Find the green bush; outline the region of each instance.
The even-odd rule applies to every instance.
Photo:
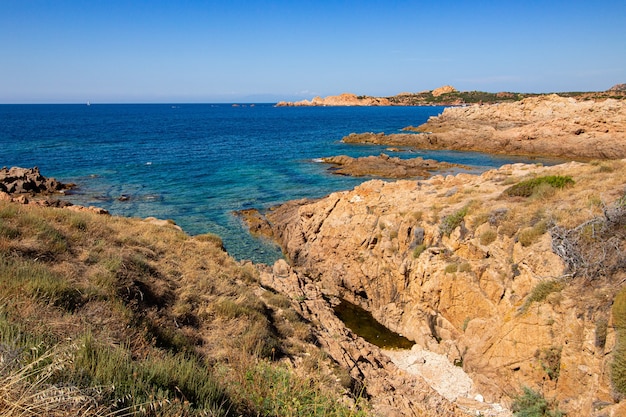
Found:
[[[562,411],[558,410],[554,405],[549,403],[543,396],[543,395],[527,387],[523,387],[523,393],[519,396],[515,398],[511,408],[515,417],[560,417],[564,415]]]
[[[560,189],[575,184],[571,176],[544,176],[522,181],[504,190],[504,194],[511,197],[531,197],[539,188],[545,184],[551,186],[551,187]]]
[[[443,218],[440,226],[440,230],[443,235],[449,236],[457,227],[461,225],[461,224],[468,212],[468,208],[469,207],[465,206],[454,213]]]
[[[427,248],[428,247],[424,244],[419,244],[421,245],[416,246],[414,250],[413,251],[413,258],[418,258]]]

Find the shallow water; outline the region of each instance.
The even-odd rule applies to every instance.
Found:
[[[345,300],[342,300],[334,309],[336,315],[349,328],[356,334],[371,343],[381,348],[388,349],[410,349],[415,343],[401,335],[390,330],[374,319],[370,312]]]
[[[270,263],[282,256],[280,250],[270,243],[251,237],[233,211],[252,207],[262,209],[293,199],[306,197],[317,198],[338,190],[349,189],[366,179],[331,175],[326,165],[315,162],[316,158],[344,154],[355,157],[378,154],[386,149],[382,146],[343,144],[341,138],[353,132],[377,132],[394,133],[409,125],[418,125],[442,111],[443,107],[277,107],[270,104],[232,106],[227,104],[94,104],[87,105],[0,105],[0,166],[39,167],[43,175],[79,185],[69,198],[73,203],[103,207],[116,215],[172,219],[190,234],[215,233],[222,237],[226,248],[235,258]],[[476,172],[513,162],[523,162],[529,159],[449,151],[400,152],[401,157],[419,156],[475,166]]]

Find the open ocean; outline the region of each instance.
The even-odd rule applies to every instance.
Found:
[[[270,263],[282,256],[280,250],[270,243],[251,237],[233,211],[248,208],[264,209],[292,199],[321,197],[335,191],[349,189],[367,179],[332,175],[327,165],[315,162],[316,158],[343,154],[353,156],[377,155],[384,152],[403,157],[422,157],[471,165],[479,172],[511,162],[527,162],[528,158],[496,156],[468,152],[430,151],[390,153],[380,146],[343,144],[341,138],[353,132],[399,132],[403,127],[420,124],[443,111],[443,107],[275,107],[271,104],[242,105],[218,104],[76,104],[72,105],[0,105],[0,166],[39,167],[43,175],[79,185],[67,199],[76,204],[100,206],[115,215],[172,219],[191,235],[210,232],[220,235],[228,252],[236,258]]]

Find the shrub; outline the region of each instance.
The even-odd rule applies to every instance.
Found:
[[[497,233],[490,229],[484,232],[480,235],[479,240],[480,244],[485,246],[490,244],[494,242],[495,241],[497,237]]]
[[[428,247],[424,244],[419,244],[421,245],[417,245],[413,251],[413,258],[418,258],[427,248]]]
[[[443,218],[440,225],[440,230],[443,235],[449,236],[457,227],[461,225],[461,224],[468,212],[468,208],[469,207],[465,206],[454,213]]]
[[[529,246],[536,242],[539,237],[546,233],[547,226],[545,221],[538,221],[534,226],[525,228],[519,231],[518,237],[518,241],[525,247]]]
[[[447,264],[445,268],[445,273],[453,273],[457,272],[458,268],[458,265],[455,263],[450,263],[452,264]]]
[[[541,365],[543,369],[546,373],[550,380],[557,380],[559,376],[560,372],[560,366],[562,347],[550,347],[541,351],[539,357]]]
[[[541,302],[547,298],[551,293],[563,290],[564,284],[561,280],[547,280],[541,282],[534,287],[521,309],[524,313],[533,302]]]
[[[575,184],[571,176],[545,176],[531,179],[520,182],[504,190],[504,194],[510,197],[531,197],[544,183],[554,188],[560,189]]]
[[[519,396],[515,398],[511,408],[515,417],[559,417],[563,416],[563,412],[559,410],[547,401],[543,396],[543,395],[527,387],[523,387],[523,393]]]

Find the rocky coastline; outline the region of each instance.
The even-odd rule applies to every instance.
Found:
[[[619,331],[613,305],[626,284],[626,105],[625,100],[579,101],[558,96],[541,96],[510,103],[449,108],[410,133],[390,135],[366,133],[348,135],[344,142],[560,157],[581,160],[553,166],[513,164],[479,174],[432,175],[433,170],[462,168],[420,159],[405,161],[385,155],[357,159],[344,156],[324,158],[338,174],[407,178],[391,182],[372,179],[350,190],[333,193],[321,199],[289,201],[265,212],[250,210],[240,213],[254,234],[274,240],[282,247],[286,258],[271,266],[257,265],[259,294],[281,294],[306,322],[315,344],[349,375],[351,387],[366,396],[375,416],[472,416],[511,417],[516,399],[529,389],[556,410],[583,417],[612,417],[626,414],[626,393],[618,389],[612,375],[613,364],[620,359]],[[366,341],[339,321],[332,308],[343,299],[368,310],[380,323],[416,343],[411,350],[384,350]],[[33,170],[4,169],[0,178],[0,199],[13,202],[61,207],[66,203],[51,203],[50,196],[67,188]],[[146,219],[164,227],[171,222]],[[69,209],[97,211],[70,205]],[[293,357],[294,368],[302,358]]]
[[[404,130],[416,132],[385,135],[381,133],[355,133],[342,138],[345,143],[368,143],[395,146],[408,146],[423,149],[445,149],[515,155],[546,156],[586,160],[595,159],[620,159],[626,157],[626,101],[611,99],[600,101],[587,100],[583,101],[551,95],[524,99],[518,102],[446,108],[441,115],[431,118],[425,123],[417,127],[408,127]]]
[[[626,181],[626,160],[599,163],[569,163],[551,167],[517,164],[475,175],[436,176],[427,180],[386,182],[373,179],[349,191],[334,193],[320,200],[290,202],[266,212],[264,230],[283,247],[290,264],[280,261],[262,277],[264,284],[289,295],[305,317],[317,323],[317,337],[335,360],[347,366],[377,393],[379,410],[391,410],[401,415],[460,415],[464,413],[497,416],[509,415],[513,399],[527,386],[553,401],[559,409],[578,416],[620,415],[626,406],[612,388],[610,371],[616,340],[610,304],[626,280],[622,267],[611,269],[611,263],[623,264],[626,235],[613,229],[618,251],[603,260],[603,269],[587,274],[577,274],[563,257],[557,254],[559,232],[581,230],[585,224],[607,221],[607,209],[618,207],[617,225],[626,221],[623,204]],[[385,326],[416,341],[416,350],[389,354],[361,341],[328,316],[331,299],[345,299],[368,310]],[[530,197],[510,197],[506,189],[529,178],[570,177],[574,185],[561,190],[547,186]],[[414,378],[432,387],[439,387],[437,404],[425,404],[419,395],[407,393],[396,385],[398,375]],[[465,372],[456,378],[429,354],[447,358],[447,364],[455,364]],[[605,243],[599,238],[591,244],[601,247]],[[392,394],[379,387],[390,386]],[[417,404],[405,402],[417,398]],[[383,369],[385,377],[376,376]]]

